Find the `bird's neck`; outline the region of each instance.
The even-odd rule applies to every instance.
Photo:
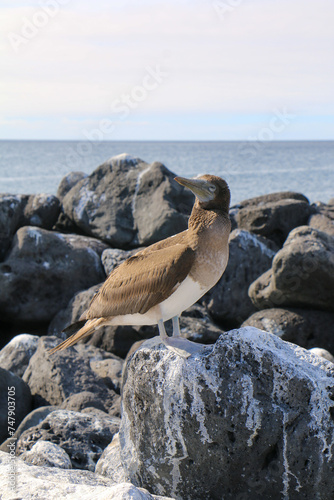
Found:
[[[229,219],[228,213],[224,210],[214,209],[205,209],[200,206],[196,199],[196,202],[191,213],[188,224],[189,229],[197,232],[205,229],[213,225],[217,220],[222,219],[228,221]]]

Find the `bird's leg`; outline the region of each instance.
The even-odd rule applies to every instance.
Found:
[[[179,336],[168,337],[165,329],[164,324],[162,318],[158,322],[159,332],[161,340],[166,347],[170,350],[176,353],[183,358],[187,358],[193,354],[199,353],[203,352],[204,345],[195,343],[188,340]],[[176,319],[178,324],[178,316],[173,319],[173,326]]]
[[[178,337],[182,336],[180,334],[179,317],[178,316],[174,316],[172,319],[173,328],[173,332],[172,336],[174,337]]]
[[[162,319],[161,318],[158,322],[158,327],[160,336],[163,343],[165,343],[165,340],[169,338],[168,337],[165,328],[164,323]]]

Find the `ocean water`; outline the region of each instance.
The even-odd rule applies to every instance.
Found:
[[[247,142],[218,141],[214,142],[124,141],[83,142],[73,141],[0,141],[0,192],[19,194],[46,193],[55,194],[62,177],[71,171],[78,170],[90,173],[98,166],[111,157],[125,152],[148,162],[160,161],[176,174],[191,177],[199,174],[210,173],[223,177],[229,184],[232,195],[232,205],[251,197],[272,192],[291,190],[305,194],[311,202],[320,201],[325,202],[334,197],[334,141],[281,142],[277,141]]]

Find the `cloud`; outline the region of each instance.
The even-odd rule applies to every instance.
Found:
[[[292,0],[258,0],[234,2],[225,1],[164,1],[122,2],[98,0],[94,2],[70,0],[61,5],[60,0],[43,0],[35,7],[24,7],[22,2],[4,2],[0,19],[0,30],[5,34],[0,45],[2,80],[0,90],[5,99],[2,115],[13,119],[49,116],[75,118],[84,115],[93,120],[110,116],[112,103],[141,85],[149,67],[160,66],[169,75],[131,113],[200,113],[245,114],[268,113],[282,105],[299,114],[329,114],[334,112],[333,16],[334,4],[329,0],[310,1]],[[36,20],[47,3],[59,1],[59,9],[34,34],[14,50],[11,33],[23,37],[24,27]],[[217,11],[217,6],[230,5],[222,18]],[[40,25],[44,17],[40,15]]]

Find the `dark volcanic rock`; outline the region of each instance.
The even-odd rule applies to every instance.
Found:
[[[63,178],[58,187],[57,196],[62,203],[64,198],[69,191],[80,181],[86,178],[88,175],[83,172],[74,171],[69,173]],[[78,228],[75,224],[64,212],[61,205],[61,211],[57,220],[54,227],[55,230],[66,233],[72,233],[83,234],[83,231]]]
[[[102,400],[101,401],[100,395],[97,395],[92,392],[88,391],[83,391],[69,396],[60,406],[63,409],[80,412],[87,408],[94,408],[103,412],[106,413],[106,410]],[[120,416],[120,411],[117,415]]]
[[[52,355],[48,354],[48,350],[56,345],[60,341],[54,337],[41,337],[37,350],[30,361],[23,378],[28,384],[35,399],[35,405],[39,406],[47,404],[56,405],[62,404],[66,399],[75,394],[86,392],[93,393],[99,402],[99,409],[101,406],[107,413],[114,414],[115,409],[119,412],[119,396],[113,389],[108,381],[98,375],[90,366],[90,362],[104,359],[113,358],[111,354],[90,346],[78,345],[56,353]]]
[[[183,230],[187,227],[187,216],[190,212],[194,198],[190,191],[185,190],[173,180],[174,174],[160,163],[156,162],[148,164],[139,159],[123,154],[110,159],[100,166],[88,177],[76,183],[63,199],[63,206],[65,214],[83,231],[87,234],[102,239],[112,246],[126,248],[143,245],[147,245]]]
[[[13,484],[9,479],[7,471],[9,467],[7,454],[0,452],[0,467],[7,472],[0,475],[0,489],[3,500],[23,499],[50,500],[69,499],[76,500],[80,499],[85,500],[118,500],[122,499],[143,500],[174,500],[164,497],[152,495],[147,491],[141,488],[140,489],[128,482],[123,482],[117,485],[113,480],[87,470],[82,470],[64,469],[53,467],[38,466],[25,463],[20,457],[15,458],[15,477],[21,478]]]
[[[205,307],[197,303],[182,313],[180,317],[180,330],[181,336],[192,341],[204,344],[210,344],[215,343],[223,331],[220,327],[213,322]],[[172,323],[171,321],[166,324],[166,330],[169,335],[172,335]],[[156,335],[158,334],[158,330],[156,326]]]
[[[29,451],[23,452],[19,457],[27,463],[35,465],[47,467],[56,467],[64,469],[71,469],[72,467],[71,461],[68,455],[61,447],[54,443],[44,441],[41,439],[35,443]]]
[[[102,283],[98,283],[100,284],[94,285],[87,290],[79,291],[81,292],[76,293],[64,309],[60,310],[52,320],[49,325],[48,330],[49,335],[55,335],[59,337],[65,339],[67,335],[61,331],[71,324],[79,320],[82,313],[88,308],[90,303],[92,299],[99,289]]]
[[[35,335],[25,334],[21,334],[16,336],[0,350],[0,367],[10,371],[16,375],[22,377],[30,359],[36,350],[37,348],[39,337]]]
[[[90,361],[90,365],[93,371],[102,378],[104,382],[108,387],[112,387],[117,393],[120,393],[121,382],[124,360],[114,355],[105,359],[93,359]]]
[[[114,480],[115,482],[119,483],[124,481],[128,481],[128,477],[126,475],[124,469],[122,465],[121,458],[119,438],[119,434],[115,434],[112,441],[105,449],[96,465],[95,472],[102,475]]]
[[[106,275],[108,275],[117,267],[124,261],[132,256],[140,250],[139,248],[127,251],[119,249],[113,249],[107,248],[102,254],[102,262]]]
[[[308,225],[332,236],[334,236],[334,204],[325,204],[318,202],[314,204],[316,211],[309,219]]]
[[[248,289],[251,283],[267,270],[271,267],[271,263],[275,253],[267,243],[265,239],[257,236],[246,231],[237,229],[232,232],[229,239],[229,261],[226,269],[222,277],[219,281],[204,297],[204,301],[209,311],[213,318],[221,323],[236,325],[241,323],[251,314],[257,310],[252,303],[248,295]]]
[[[12,436],[22,420],[31,411],[32,400],[30,391],[28,386],[21,378],[2,368],[0,368],[0,444],[9,437]]]
[[[17,443],[16,454],[19,456],[32,448],[34,444],[40,440],[46,441],[57,444],[67,453],[71,460],[72,467],[78,469],[94,470],[97,461],[100,457],[104,449],[111,441],[114,434],[118,432],[120,423],[120,419],[106,415],[104,416],[91,415],[65,410],[56,410],[48,415],[39,425],[33,427],[22,433]]]
[[[45,194],[38,194],[36,195],[30,195],[24,210],[23,219],[21,226],[26,225],[40,227],[46,229],[51,229],[57,220],[60,212],[60,204],[59,200],[56,196]]]
[[[302,194],[290,192],[284,192],[280,193],[274,193],[249,199],[242,202],[231,209],[231,217],[239,229],[244,229],[256,234],[266,237],[274,241],[280,246],[282,245],[291,230],[296,227],[307,223],[310,216],[315,210],[311,207],[307,198]]]
[[[333,328],[334,322],[334,313],[317,310],[274,308],[259,311],[250,316],[241,326],[251,326],[269,332],[278,336],[283,340],[296,344],[307,349],[315,347],[320,347],[326,349],[331,352],[334,352],[334,332]]]
[[[152,340],[148,341],[131,357],[125,370],[123,392],[123,411],[120,435],[122,463],[132,482],[157,492],[179,498],[197,500],[246,498],[250,500],[262,498],[285,498],[305,500],[312,498],[331,499],[334,494],[334,457],[331,451],[334,432],[334,365],[270,334],[249,327],[224,333],[214,346],[207,347],[203,353],[183,359]]]
[[[18,230],[15,236],[12,248],[6,259],[0,266],[0,300],[2,317],[15,322],[23,321],[32,322],[49,321],[60,309],[64,308],[76,292],[86,288],[102,281],[105,277],[100,258],[102,252],[106,247],[103,243],[95,239],[74,235],[66,235],[28,226]]]
[[[324,214],[318,213],[311,216],[308,222],[308,225],[313,228],[317,229],[328,234],[332,236],[334,236],[334,222],[330,218],[325,216]]]
[[[26,415],[17,428],[13,436],[9,438],[0,445],[0,451],[8,453],[10,452],[9,444],[10,446],[13,442],[14,439],[15,444],[17,440],[25,430],[26,430],[41,423],[46,417],[50,413],[55,410],[60,408],[53,406],[45,406],[37,408]]]
[[[88,175],[81,171],[74,171],[69,173],[61,180],[61,181],[58,187],[57,192],[57,196],[59,200],[63,201],[63,199],[70,190],[80,181],[86,178],[87,176]]]
[[[334,356],[327,350],[322,348],[314,347],[309,350],[311,353],[321,357],[333,363],[334,365]]]
[[[122,358],[125,358],[129,350],[134,343],[138,341],[147,339],[158,335],[158,330],[156,326],[133,326],[128,325],[124,326],[113,326],[100,328],[88,339],[87,344],[101,348]]]
[[[23,226],[29,225],[41,227],[47,229],[51,229],[57,219],[60,212],[60,203],[57,197],[45,194],[29,195],[22,195],[0,194],[0,261],[4,258],[12,242],[13,236],[18,229]]]
[[[10,246],[13,237],[16,231],[20,226],[23,215],[24,208],[28,200],[28,195],[22,195],[0,194],[0,262],[5,256],[7,251]]]
[[[329,361],[334,364],[334,356],[327,350],[322,348],[316,347],[309,349],[309,352],[326,360]]]
[[[301,226],[291,232],[283,247],[274,257],[272,268],[257,279],[249,288],[249,295],[255,306],[259,309],[282,306],[314,308],[334,311],[333,291],[334,287],[334,238],[316,229],[305,226]]]

